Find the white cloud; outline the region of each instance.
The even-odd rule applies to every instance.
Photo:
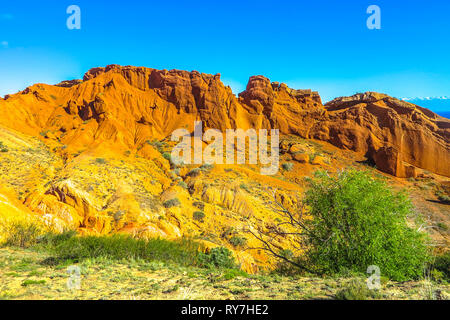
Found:
[[[436,97],[408,97],[402,98],[402,100],[409,101],[417,100],[422,101],[439,100],[450,100],[450,97],[446,96],[438,96]]]
[[[9,45],[8,41],[2,41],[1,43],[0,41],[0,46],[4,48],[8,48],[9,46]]]

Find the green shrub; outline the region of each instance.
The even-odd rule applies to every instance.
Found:
[[[174,207],[182,205],[181,204],[178,198],[175,198],[168,200],[163,203],[163,205],[165,208],[169,208]]]
[[[186,189],[188,188],[188,186],[184,181],[180,181],[178,184],[178,186],[179,186]]]
[[[162,155],[166,160],[171,161],[171,154],[167,152],[163,153]]]
[[[187,175],[187,176],[192,177],[196,177],[200,175],[201,171],[199,168],[195,168],[191,170]]]
[[[0,152],[1,152],[5,153],[9,151],[6,145],[5,146],[1,140],[0,142]]]
[[[309,180],[310,188],[306,194],[305,203],[309,206],[312,219],[305,222],[307,227],[307,240],[309,247],[306,256],[313,267],[323,273],[334,274],[346,269],[356,272],[365,272],[368,266],[373,265],[380,266],[381,274],[399,281],[421,277],[423,273],[423,268],[428,259],[428,251],[426,245],[426,236],[408,227],[406,223],[406,217],[412,210],[412,203],[404,192],[395,192],[383,181],[373,177],[369,173],[353,170],[342,172],[338,177],[331,177],[325,172],[317,172],[315,178]]]
[[[240,188],[250,193],[250,189],[249,189],[248,185],[247,185],[244,183],[243,182],[240,186]]]
[[[230,270],[226,270],[222,277],[223,280],[231,280],[237,277],[243,277],[248,278],[249,276],[247,273],[241,270],[233,269],[228,269]]]
[[[96,158],[95,161],[97,164],[106,164],[106,160],[103,158]]]
[[[335,298],[338,300],[366,300],[370,298],[377,298],[377,292],[369,289],[364,281],[355,279],[346,284],[343,288],[336,293]]]
[[[203,202],[199,201],[195,201],[193,204],[193,205],[203,211],[205,206],[205,204]]]
[[[199,258],[199,262],[200,266],[204,267],[213,268],[221,268],[234,269],[236,266],[234,259],[230,250],[224,247],[217,247],[212,249],[207,253],[200,253]]]
[[[445,254],[440,255],[436,257],[433,266],[434,270],[436,270],[442,274],[442,279],[446,281],[446,282],[450,282],[450,252],[446,252]]]
[[[236,247],[240,246],[244,246],[246,244],[247,240],[246,238],[241,237],[237,236],[233,236],[229,241],[232,245]]]
[[[203,222],[204,216],[205,218],[205,213],[201,211],[195,211],[193,214],[193,219],[198,221]]]
[[[290,162],[287,162],[282,164],[282,168],[286,171],[291,171],[293,168],[294,164]]]

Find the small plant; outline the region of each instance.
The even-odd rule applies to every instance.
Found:
[[[240,188],[250,193],[250,189],[249,189],[248,185],[247,185],[244,183],[243,182],[240,186]]]
[[[205,218],[205,213],[201,211],[195,211],[193,214],[193,219],[199,221],[199,222],[203,222],[204,216]]]
[[[191,170],[187,175],[187,176],[192,177],[196,177],[200,175],[201,171],[199,168],[195,168]]]
[[[287,171],[291,171],[293,168],[294,164],[290,162],[285,162],[287,163],[283,163],[282,166],[283,170]]]
[[[344,286],[341,290],[337,292],[335,296],[337,300],[366,300],[370,298],[377,298],[376,291],[375,291],[368,288],[366,283],[360,280],[352,280]]]
[[[249,275],[245,272],[241,270],[231,269],[230,270],[226,270],[221,279],[226,280],[231,280],[237,277],[243,277],[248,278]]]
[[[223,268],[232,269],[236,267],[234,259],[230,250],[224,247],[217,247],[212,249],[211,249],[209,253],[201,253],[199,257],[199,262],[201,267],[216,268],[216,267]]]
[[[181,203],[178,198],[175,198],[168,200],[163,203],[163,205],[165,208],[169,208],[179,206],[181,205]]]
[[[236,247],[243,246],[246,244],[247,240],[246,238],[241,237],[237,236],[233,236],[229,241],[232,245]]]
[[[1,152],[5,153],[9,151],[6,145],[2,144],[4,143],[0,141],[0,152]]]
[[[448,226],[444,223],[442,222],[438,222],[437,225],[438,228],[443,231],[447,231],[448,230]]]
[[[166,160],[171,161],[171,154],[167,152],[163,153],[162,155]]]
[[[437,192],[437,196],[439,200],[440,201],[446,204],[450,204],[450,196],[447,195],[441,192]]]
[[[196,201],[192,204],[196,207],[202,211],[204,210],[205,206],[206,205],[202,202],[200,201]]]
[[[95,162],[98,164],[106,164],[106,160],[103,158],[96,158]]]
[[[186,189],[188,188],[188,186],[184,181],[180,181],[178,184],[178,186],[179,186]]]

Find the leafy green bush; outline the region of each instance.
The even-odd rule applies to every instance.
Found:
[[[212,249],[207,253],[200,253],[199,258],[199,265],[203,267],[212,268],[221,268],[234,269],[236,266],[235,261],[230,250],[224,247],[217,247]]]
[[[178,198],[175,198],[168,200],[163,203],[163,205],[165,208],[169,208],[177,206],[180,206],[181,204]]]
[[[201,211],[195,211],[193,214],[193,219],[197,220],[198,221],[203,222],[204,216],[205,218],[205,213]]]
[[[308,260],[314,268],[324,273],[337,273],[344,269],[360,272],[365,272],[369,265],[376,265],[380,267],[382,274],[398,281],[421,277],[423,273],[423,267],[428,259],[428,251],[425,243],[426,236],[408,227],[406,223],[406,216],[412,211],[412,203],[404,192],[395,192],[383,181],[372,177],[369,173],[353,170],[342,172],[338,177],[331,177],[325,172],[317,172],[315,178],[309,180],[310,188],[306,194],[305,203],[309,206],[312,219],[305,222],[309,249],[307,253]]]
[[[237,236],[233,236],[229,241],[232,245],[236,247],[240,246],[244,246],[246,244],[247,240],[246,238],[241,237]]]

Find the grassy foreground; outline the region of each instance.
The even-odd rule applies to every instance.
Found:
[[[68,289],[67,282],[70,276],[67,271],[69,266],[69,260],[58,264],[47,263],[52,256],[47,253],[31,249],[6,247],[0,249],[0,299],[106,299],[110,300],[135,299],[187,299],[191,300],[204,299],[450,299],[450,285],[433,283],[424,280],[399,283],[388,281],[382,281],[382,288],[377,291],[368,291],[364,285],[364,279],[355,277],[327,278],[298,276],[264,275],[249,275],[235,270],[193,267],[161,262],[138,260],[116,260],[104,258],[87,258],[75,264],[81,271],[81,289]]]

